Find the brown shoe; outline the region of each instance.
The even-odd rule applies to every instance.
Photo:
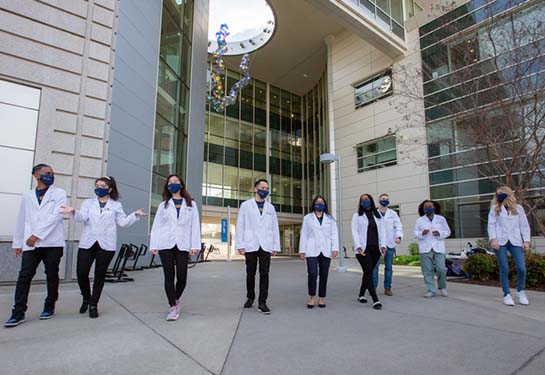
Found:
[[[393,296],[393,294],[391,290],[392,289],[385,289],[384,294],[387,296]]]

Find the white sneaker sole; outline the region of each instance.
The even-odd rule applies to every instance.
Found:
[[[260,309],[258,307],[258,311],[261,313],[265,314],[266,315],[270,315],[271,314],[270,310],[269,312],[264,312]]]
[[[15,327],[25,322],[24,318],[23,320],[20,321],[16,323],[6,323],[5,322],[4,327],[9,328]]]

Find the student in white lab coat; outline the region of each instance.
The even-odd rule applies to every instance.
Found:
[[[13,238],[13,246],[16,258],[22,256],[22,263],[15,290],[15,302],[10,319],[5,322],[5,327],[14,327],[24,322],[31,282],[40,263],[44,262],[47,284],[47,296],[45,300],[43,311],[40,316],[41,320],[51,319],[54,315],[56,302],[58,298],[59,274],[59,264],[62,257],[65,239],[64,232],[63,217],[60,213],[62,205],[66,204],[66,192],[62,189],[54,186],[54,173],[52,168],[45,164],[38,164],[32,169],[32,173],[37,182],[37,187],[23,195]]]
[[[63,206],[62,214],[72,214],[76,222],[83,223],[77,258],[77,279],[83,299],[79,312],[83,314],[89,309],[89,318],[98,318],[98,304],[104,285],[108,266],[115,254],[117,243],[117,225],[127,227],[135,223],[142,216],[146,215],[142,209],[138,210],[127,216],[124,211],[122,205],[118,200],[119,194],[115,179],[110,176],[96,179],[94,192],[98,198],[86,199],[79,210],[68,206]],[[95,264],[93,288],[92,293],[88,274],[94,262]]]
[[[379,209],[385,229],[386,241],[386,245],[387,249],[384,256],[384,294],[387,296],[392,296],[393,294],[391,290],[392,286],[393,270],[393,261],[396,251],[396,244],[400,244],[403,236],[402,224],[397,212],[387,207],[390,205],[389,194],[381,194],[379,198]],[[375,289],[378,287],[379,275],[379,263],[378,261],[373,274],[373,282]]]
[[[254,183],[254,197],[242,203],[240,207],[237,219],[235,239],[235,248],[240,254],[245,256],[247,276],[246,280],[247,292],[247,300],[244,305],[245,308],[252,308],[255,298],[255,282],[258,260],[259,264],[260,284],[259,289],[258,310],[266,315],[271,313],[266,303],[268,296],[269,275],[271,255],[275,255],[280,249],[280,241],[278,221],[274,206],[266,200],[269,193],[269,185],[267,180],[261,179]]]
[[[300,259],[306,260],[308,276],[308,291],[310,298],[307,304],[307,308],[311,309],[315,307],[316,285],[319,274],[318,305],[321,309],[326,307],[325,301],[327,286],[327,282],[331,259],[336,257],[339,252],[338,232],[336,223],[329,213],[327,203],[324,197],[318,195],[312,201],[309,214],[304,217],[301,233],[299,249]]]
[[[440,215],[441,212],[439,203],[431,200],[425,200],[418,206],[418,212],[420,216],[415,223],[414,231],[414,235],[418,242],[421,263],[421,267],[427,291],[423,297],[430,298],[436,296],[434,277],[436,273],[438,281],[437,284],[442,296],[447,297],[446,271],[445,260],[445,239],[450,236],[451,231],[445,218]]]
[[[191,198],[184,181],[178,175],[170,175],[166,181],[163,192],[163,200],[158,207],[152,227],[150,239],[150,248],[153,255],[159,254],[163,268],[165,282],[164,286],[170,308],[166,318],[167,321],[174,321],[178,319],[181,307],[180,300],[187,282],[187,269],[189,257],[198,253],[201,248],[201,238],[199,212],[196,204]]]
[[[522,206],[518,204],[515,196],[512,190],[506,186],[497,187],[496,193],[493,199],[489,213],[488,220],[488,236],[499,263],[500,275],[500,281],[504,296],[504,304],[510,306],[514,306],[514,302],[510,294],[509,281],[509,266],[507,253],[510,252],[516,267],[517,277],[517,292],[520,305],[528,305],[529,303],[525,292],[526,274],[525,253],[529,251],[530,247],[531,233],[526,214]]]
[[[358,299],[359,303],[367,303],[365,296],[366,291],[368,290],[373,301],[373,308],[377,310],[381,309],[382,305],[378,298],[373,282],[373,271],[380,258],[381,254],[384,255],[386,248],[384,227],[381,216],[376,207],[373,197],[369,194],[362,194],[359,199],[358,210],[353,216],[351,229],[356,257],[363,271],[362,281]]]

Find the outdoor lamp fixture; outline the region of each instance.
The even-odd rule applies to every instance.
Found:
[[[324,164],[331,164],[337,161],[337,177],[336,181],[337,199],[337,209],[338,211],[337,216],[337,220],[339,236],[339,264],[337,268],[337,272],[345,272],[346,268],[344,264],[343,243],[343,231],[342,208],[342,188],[341,165],[341,160],[340,156],[330,153],[325,153],[320,155],[320,162]]]

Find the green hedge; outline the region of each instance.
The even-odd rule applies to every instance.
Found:
[[[495,255],[481,254],[476,254],[469,257],[465,262],[463,267],[464,271],[468,273],[472,279],[481,280],[499,280],[499,269],[497,259]],[[526,283],[527,287],[545,286],[545,255],[531,253],[526,255],[526,262],[527,274]],[[509,256],[509,263],[510,269],[509,276],[511,280],[516,280],[516,269],[511,256]]]
[[[420,256],[418,255],[399,255],[401,256],[396,256],[393,261],[393,264],[398,265],[414,265],[419,266],[420,264]],[[416,262],[419,264],[412,264],[410,263],[415,263]]]

